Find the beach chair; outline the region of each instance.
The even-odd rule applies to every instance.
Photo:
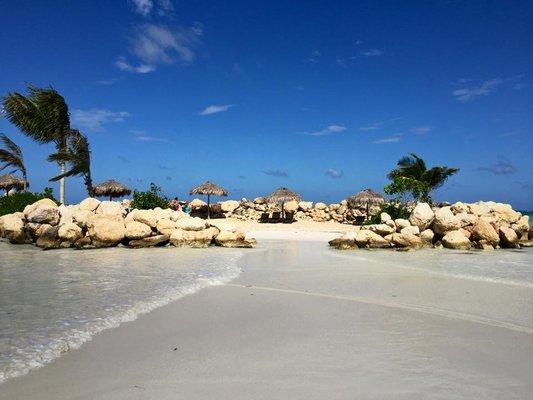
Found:
[[[269,213],[265,213],[267,212],[263,213],[262,213],[259,220],[260,223],[265,223],[269,222]]]
[[[291,223],[295,222],[294,216],[294,212],[285,212],[285,217],[282,222],[285,223]]]
[[[363,225],[364,221],[365,223],[365,218],[367,217],[363,216],[356,216],[354,221],[353,224],[356,225]]]
[[[281,220],[281,213],[279,212],[273,212],[270,221],[272,223],[279,223]]]

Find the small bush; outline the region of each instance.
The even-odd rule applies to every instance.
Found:
[[[169,208],[170,204],[169,199],[162,194],[161,188],[152,183],[151,182],[149,191],[141,191],[135,190],[133,194],[133,200],[130,207],[137,209],[152,209],[158,207],[165,209],[165,208]]]
[[[377,224],[381,223],[380,214],[384,212],[390,215],[393,220],[401,218],[404,219],[409,219],[410,213],[408,210],[406,205],[402,203],[386,203],[381,206],[379,213],[371,218],[368,222],[368,224]]]
[[[53,196],[53,192],[51,188],[45,188],[42,193],[18,192],[8,196],[4,196],[0,197],[0,216],[17,212],[22,212],[27,205],[30,205],[41,199],[46,198],[51,199],[57,203],[57,201]]]

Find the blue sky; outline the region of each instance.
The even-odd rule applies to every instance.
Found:
[[[189,188],[209,178],[230,190],[232,198],[263,196],[279,186],[288,186],[312,200],[334,202],[367,187],[380,191],[396,161],[408,152],[417,152],[429,165],[442,164],[461,168],[461,172],[436,193],[436,199],[448,201],[490,199],[509,202],[520,208],[533,208],[532,114],[533,98],[533,2],[461,1],[423,2],[376,1],[172,1],[168,0],[58,1],[6,0],[0,18],[0,93],[25,90],[25,84],[51,85],[63,94],[71,109],[72,126],[86,133],[92,146],[94,179],[98,182],[113,177],[135,188],[145,189],[151,181],[161,185],[168,196],[186,197]],[[6,121],[0,118],[0,130],[23,146],[33,190],[52,185],[46,181],[57,173],[57,166],[45,161],[54,148],[35,144]],[[85,196],[82,179],[67,180],[67,200],[74,203]]]

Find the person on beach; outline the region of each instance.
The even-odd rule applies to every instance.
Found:
[[[182,211],[182,207],[179,201],[178,197],[175,197],[171,202],[170,204],[172,209],[176,211]]]

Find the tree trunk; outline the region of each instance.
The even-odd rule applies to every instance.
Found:
[[[62,177],[60,180],[60,195],[59,193],[60,198],[60,202],[61,204],[65,204],[65,177]],[[63,174],[65,173],[65,164],[66,163],[62,162],[58,165],[60,165],[60,173]]]

